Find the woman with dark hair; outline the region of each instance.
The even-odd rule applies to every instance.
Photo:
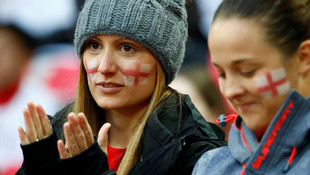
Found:
[[[224,0],[216,12],[209,36],[209,43],[212,62],[215,66],[219,74],[219,84],[223,93],[229,100],[240,115],[235,117],[220,118],[220,123],[223,124],[230,119],[235,119],[230,131],[228,146],[206,152],[200,159],[196,165],[193,174],[285,174],[310,174],[310,146],[309,134],[310,128],[310,44],[310,0],[264,0]]]

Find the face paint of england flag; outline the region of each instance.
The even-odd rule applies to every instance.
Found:
[[[92,83],[91,82],[96,80],[97,75],[98,71],[97,72],[98,65],[97,60],[93,60],[87,61],[85,59],[84,64],[84,66],[87,74],[88,84]]]
[[[148,82],[151,70],[151,66],[150,64],[146,64],[140,63],[133,61],[127,61],[123,68],[124,68],[123,72],[124,74],[124,81],[125,85],[130,86],[135,86],[146,85]]]
[[[287,94],[290,90],[290,84],[286,76],[286,72],[284,68],[279,68],[266,73],[265,75],[255,77],[256,86],[258,91],[264,98],[268,99],[281,95]]]

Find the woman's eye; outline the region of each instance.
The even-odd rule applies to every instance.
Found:
[[[218,76],[218,78],[225,78],[225,74],[223,73],[219,73]]]
[[[86,45],[86,49],[88,49],[92,51],[95,51],[102,48],[101,44],[97,41],[93,40],[88,40],[90,41],[87,41]]]
[[[100,49],[100,44],[98,42],[94,41],[92,41],[91,43],[90,41],[90,46],[92,50],[95,50]]]
[[[252,71],[241,72],[242,75],[246,77],[249,77],[253,75],[255,71],[256,70],[252,70]]]
[[[226,76],[224,72],[222,71],[217,70],[218,78],[225,78],[225,76]]]
[[[123,52],[130,53],[134,51],[133,47],[127,44],[126,44],[122,46],[121,49]]]

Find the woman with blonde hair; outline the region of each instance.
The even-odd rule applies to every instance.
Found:
[[[18,128],[24,156],[24,163],[18,174],[115,174],[179,174],[190,174],[196,162],[204,151],[225,145],[223,132],[212,124],[207,123],[191,102],[190,98],[186,95],[180,94],[168,86],[177,73],[183,60],[187,35],[187,18],[184,0],[173,0],[169,1],[155,0],[87,0],[79,16],[76,28],[74,42],[77,54],[81,59],[80,75],[76,100],[59,112],[49,121],[42,107],[30,102],[24,112],[26,129]]]

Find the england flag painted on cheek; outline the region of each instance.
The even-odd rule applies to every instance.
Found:
[[[280,69],[273,70],[269,72],[262,76],[259,76],[255,77],[255,80],[257,89],[261,94],[264,98],[269,99],[276,96],[287,94],[290,90],[290,84],[286,76],[286,73],[284,68],[278,68]]]
[[[125,85],[130,86],[135,86],[144,85],[148,83],[149,77],[151,70],[151,65],[149,64],[144,64],[132,61],[129,61],[123,66],[124,70],[123,69],[124,77],[124,81]]]
[[[87,75],[88,80],[88,84],[92,83],[91,82],[96,80],[97,74],[98,70],[97,72],[98,64],[96,60],[88,61],[85,60],[84,63],[85,68]]]

